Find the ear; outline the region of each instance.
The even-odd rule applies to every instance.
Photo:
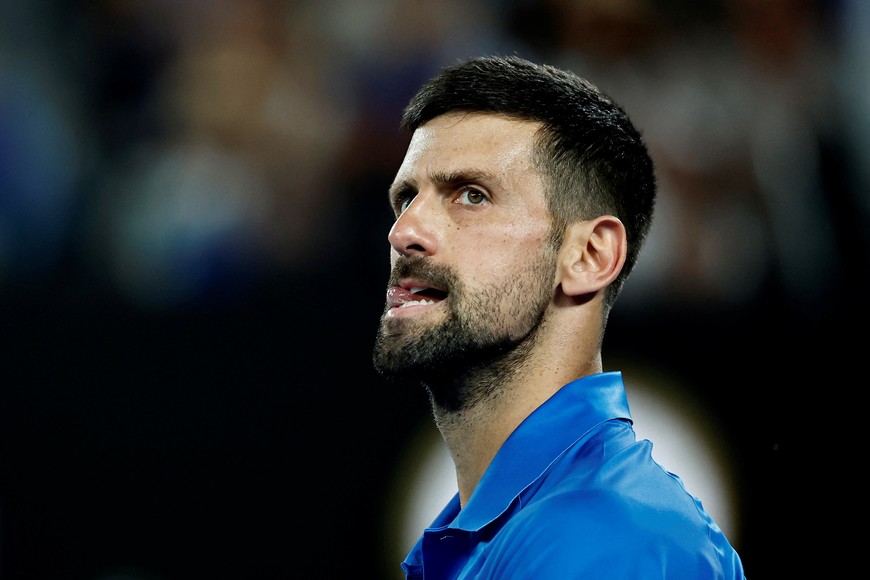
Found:
[[[619,219],[613,216],[605,215],[586,221],[574,223],[567,228],[560,259],[560,281],[563,293],[569,296],[577,296],[594,293],[606,287],[617,277],[625,262],[627,247],[625,227]]]

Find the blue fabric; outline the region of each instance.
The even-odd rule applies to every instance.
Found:
[[[668,472],[652,459],[650,441],[636,441],[621,373],[607,372],[581,378],[566,385],[532,414],[512,434],[497,453],[465,507],[461,511],[457,493],[413,547],[402,566],[408,579],[562,579],[654,580],[659,579],[745,579],[741,559],[697,498],[688,493],[679,477]]]

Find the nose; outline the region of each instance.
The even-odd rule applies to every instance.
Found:
[[[434,225],[434,214],[432,204],[436,202],[427,198],[420,192],[397,218],[390,230],[388,237],[391,247],[399,254],[404,256],[419,255],[431,255],[437,250],[437,240]]]

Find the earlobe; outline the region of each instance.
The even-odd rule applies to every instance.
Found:
[[[625,228],[621,221],[614,216],[606,215],[591,220],[575,223],[568,227],[564,241],[561,268],[561,284],[563,292],[571,297],[594,293],[608,286],[618,275],[624,265],[627,247]]]

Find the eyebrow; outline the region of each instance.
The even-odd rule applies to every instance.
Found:
[[[429,179],[437,186],[441,187],[454,186],[464,183],[486,181],[498,181],[495,175],[489,172],[477,169],[466,169],[462,170],[456,170],[448,172],[440,171],[436,171],[429,174]]]
[[[461,169],[463,170],[445,171],[435,171],[428,174],[428,180],[435,184],[436,187],[443,188],[451,188],[456,187],[462,184],[486,181],[500,183],[495,174],[485,171],[477,169]],[[395,183],[389,188],[388,193],[390,200],[395,199],[400,195],[409,192],[417,191],[418,187],[416,181],[407,179]]]

